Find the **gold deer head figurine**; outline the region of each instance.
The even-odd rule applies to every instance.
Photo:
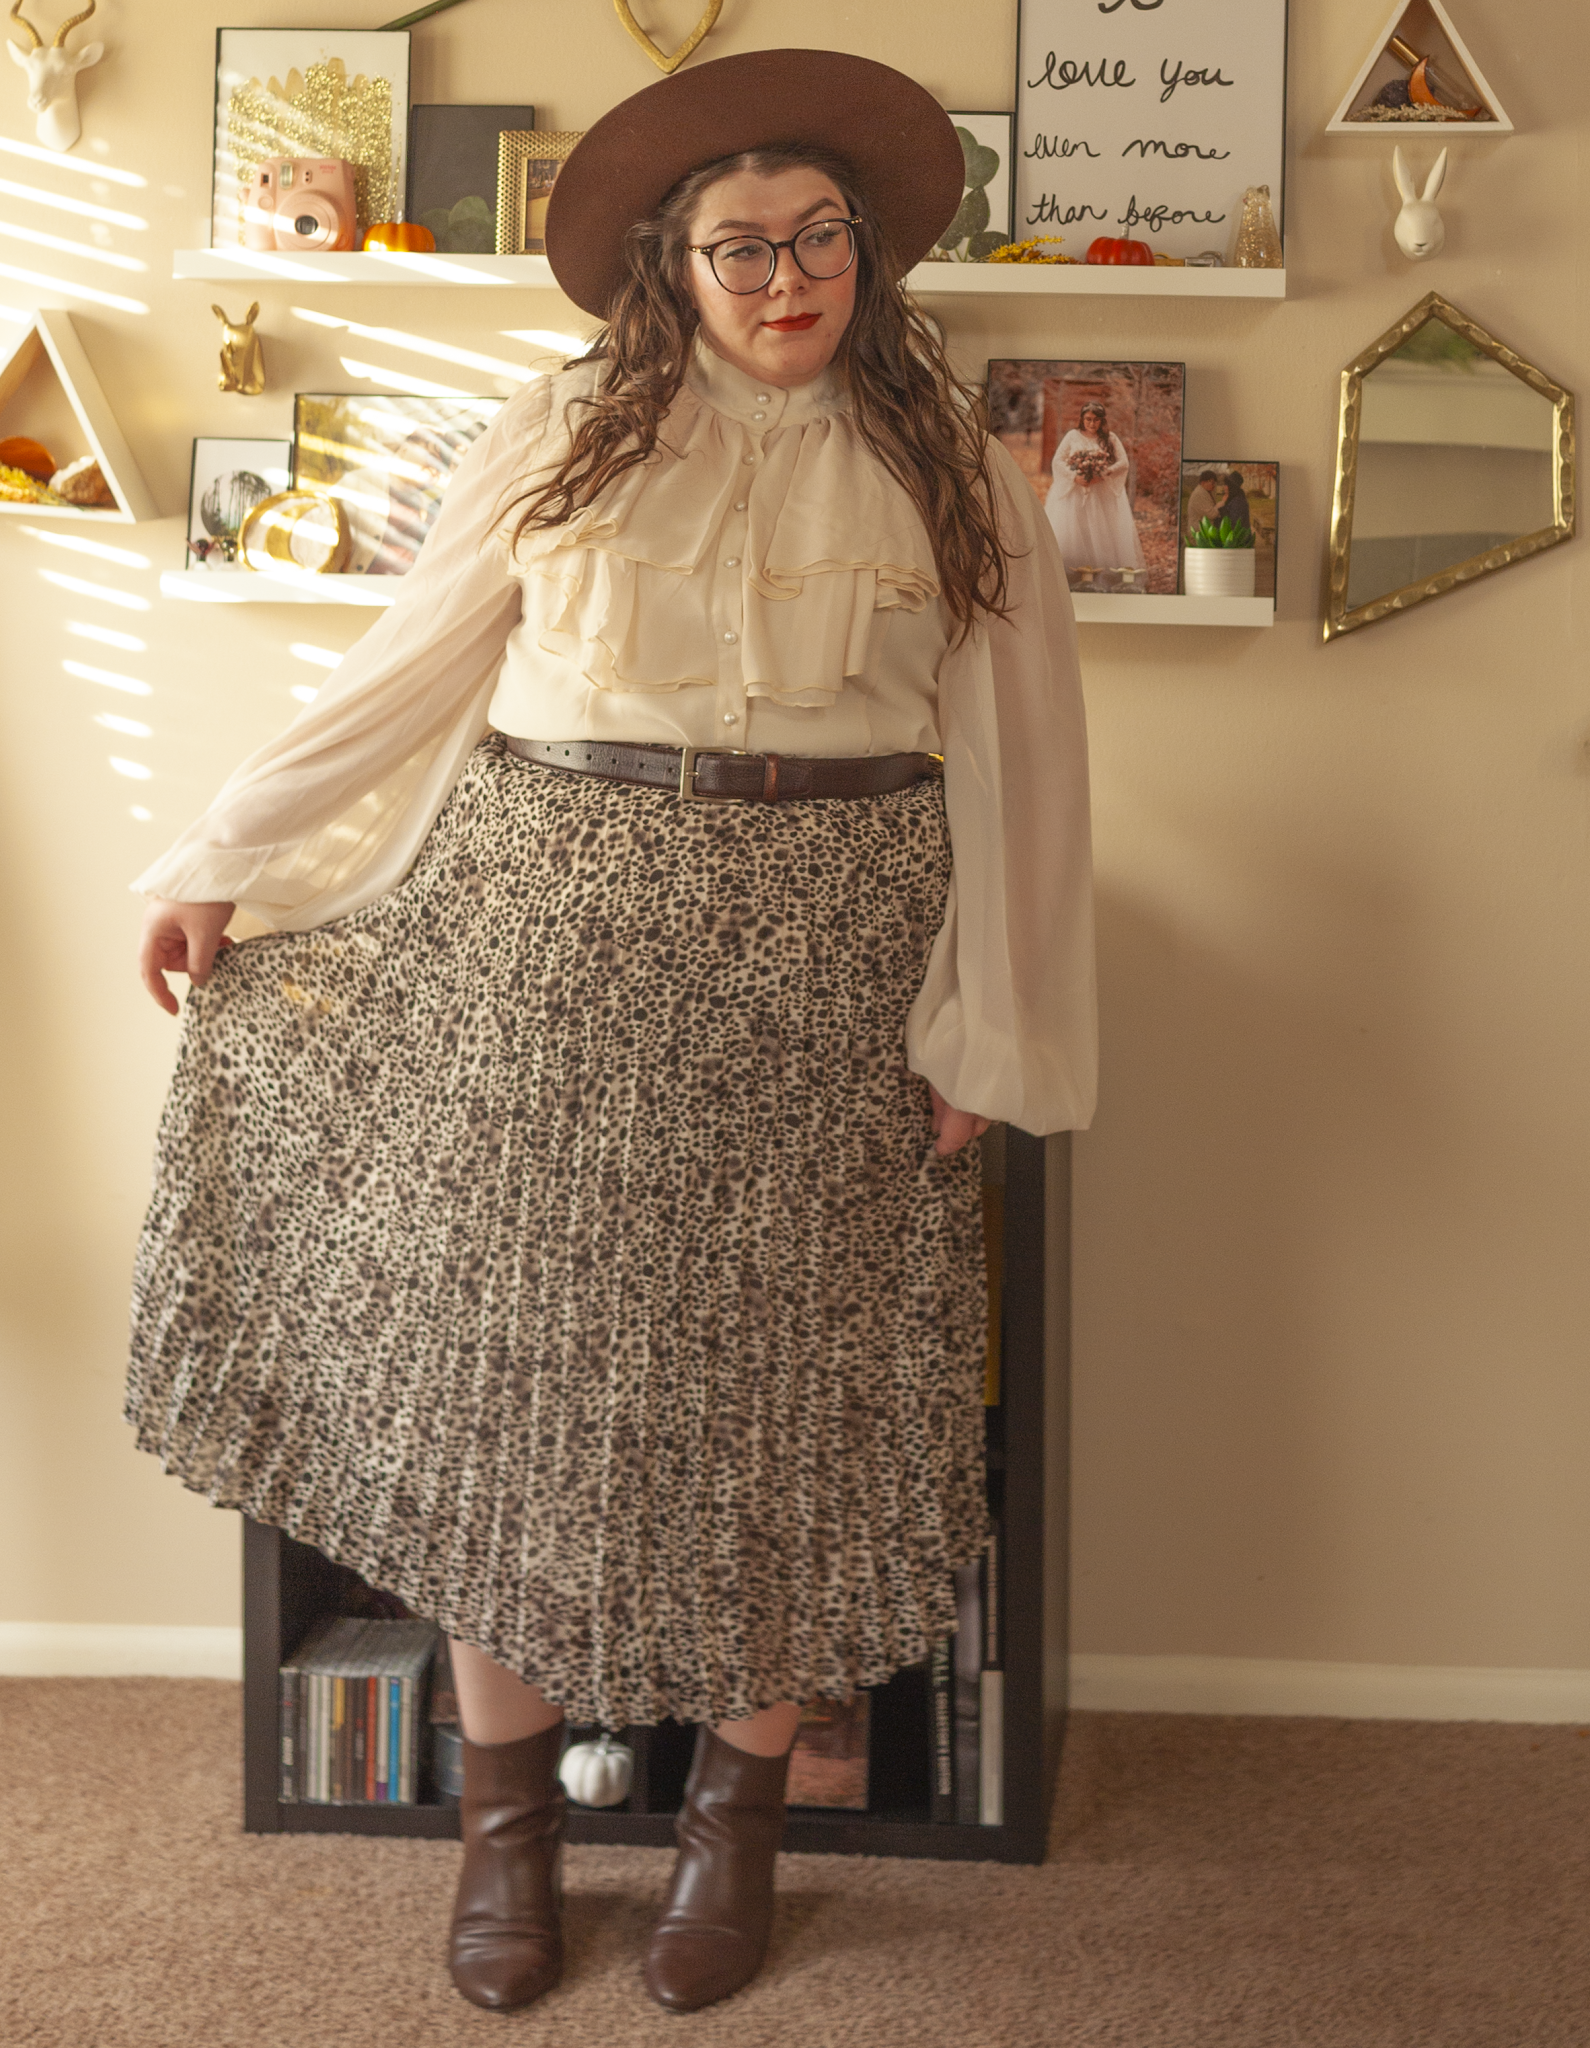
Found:
[[[222,324],[223,340],[220,357],[219,391],[259,396],[265,385],[265,367],[261,341],[253,329],[260,310],[259,302],[254,302],[242,322],[233,323],[219,305],[212,305],[212,311]]]

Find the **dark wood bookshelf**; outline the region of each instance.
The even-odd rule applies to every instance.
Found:
[[[872,1695],[872,1804],[865,1813],[792,1807],[784,1842],[788,1851],[1041,1863],[1067,1710],[1070,1148],[1066,1135],[1040,1139],[1008,1127],[984,1139],[984,1179],[1003,1191],[1001,1403],[987,1411],[990,1491],[1003,1508],[1004,1692],[1003,1753],[1004,1819],[1000,1825],[937,1824],[929,1818],[929,1696],[924,1672],[904,1671]],[[256,1833],[292,1832],[445,1838],[458,1836],[458,1811],[423,1786],[421,1803],[405,1806],[293,1803],[280,1800],[279,1668],[323,1617],[358,1610],[364,1587],[354,1574],[273,1527],[244,1520],[244,1829]],[[575,1843],[670,1846],[693,1740],[692,1729],[664,1723],[622,1733],[637,1753],[633,1792],[623,1807],[603,1810],[569,1807],[568,1836]]]

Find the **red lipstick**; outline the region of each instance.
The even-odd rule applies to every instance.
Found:
[[[804,331],[814,325],[821,316],[815,312],[803,315],[788,316],[782,319],[763,322],[765,326],[775,331],[786,332]]]

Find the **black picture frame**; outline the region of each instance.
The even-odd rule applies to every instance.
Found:
[[[989,217],[980,230],[975,229],[959,243],[962,249],[982,243],[984,249],[1014,240],[1014,215],[1016,182],[1015,143],[1015,114],[1000,110],[947,110],[949,119],[960,130],[970,133],[974,141],[994,150],[999,158],[999,170],[982,186],[990,203]],[[970,180],[963,194],[963,209],[973,190]],[[988,237],[997,237],[997,243],[989,242]],[[973,253],[969,260],[979,260]]]
[[[1199,508],[1192,508],[1192,495],[1206,473],[1213,475],[1218,484],[1225,484],[1233,473],[1241,475],[1248,506],[1245,521],[1256,538],[1255,596],[1276,601],[1279,549],[1280,461],[1229,457],[1201,458],[1183,455],[1181,487],[1182,586],[1185,590],[1186,536]]]
[[[431,229],[441,253],[492,254],[497,246],[499,135],[505,130],[534,130],[536,109],[530,105],[416,104],[410,110],[407,219]]]
[[[195,436],[192,447],[184,566],[190,571],[207,572],[235,566],[237,534],[244,513],[264,497],[289,487],[292,468],[292,441],[289,437]],[[217,502],[206,513],[204,500],[214,490]],[[224,504],[219,500],[222,488],[228,493]]]
[[[990,430],[1021,468],[1059,541],[1072,591],[1095,595],[1177,596],[1181,584],[1180,518],[1185,428],[1186,366],[1181,361],[1065,358],[992,358],[987,367]],[[1072,435],[1084,427],[1083,408],[1100,413],[1103,430],[1113,436],[1114,470],[1086,478],[1089,496],[1080,495],[1072,482],[1092,450],[1074,451]],[[1056,497],[1056,478],[1065,486]]]
[[[1287,189],[1287,167],[1290,161],[1290,0],[1268,0],[1281,16],[1281,78],[1278,162],[1271,186],[1273,214],[1284,245]],[[1023,77],[1023,62],[1030,16],[1044,0],[1017,0],[1013,105],[1016,130],[1015,151],[1021,155],[1024,92],[1035,89]],[[1077,241],[1084,246],[1094,231],[1106,234],[1132,232],[1120,224],[1077,223]],[[1018,219],[1012,233],[1017,239],[1041,231],[1050,223]],[[1143,6],[1133,1],[1138,14],[1155,14],[1158,6]],[[1095,64],[1104,53],[1098,49],[1091,54]],[[1088,16],[1090,29],[1099,17]]]

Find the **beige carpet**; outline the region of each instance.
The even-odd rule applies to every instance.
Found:
[[[561,1990],[531,2012],[506,2018],[469,2009],[450,1990],[439,1956],[458,1850],[454,1844],[243,1836],[238,1829],[237,1689],[217,1683],[146,1680],[0,1680],[0,2048],[447,2048],[456,2043],[592,2048],[729,2043],[738,2048],[1330,2048],[1590,2048],[1590,1738],[1571,1728],[1087,1715],[1074,1717],[1049,1863],[1040,1869],[789,1856],[781,1865],[779,1922],[771,1966],[749,1993],[708,2014],[676,2019],[647,2004],[637,1970],[649,1916],[668,1864],[665,1851],[582,1849],[569,1853],[571,1969]]]

